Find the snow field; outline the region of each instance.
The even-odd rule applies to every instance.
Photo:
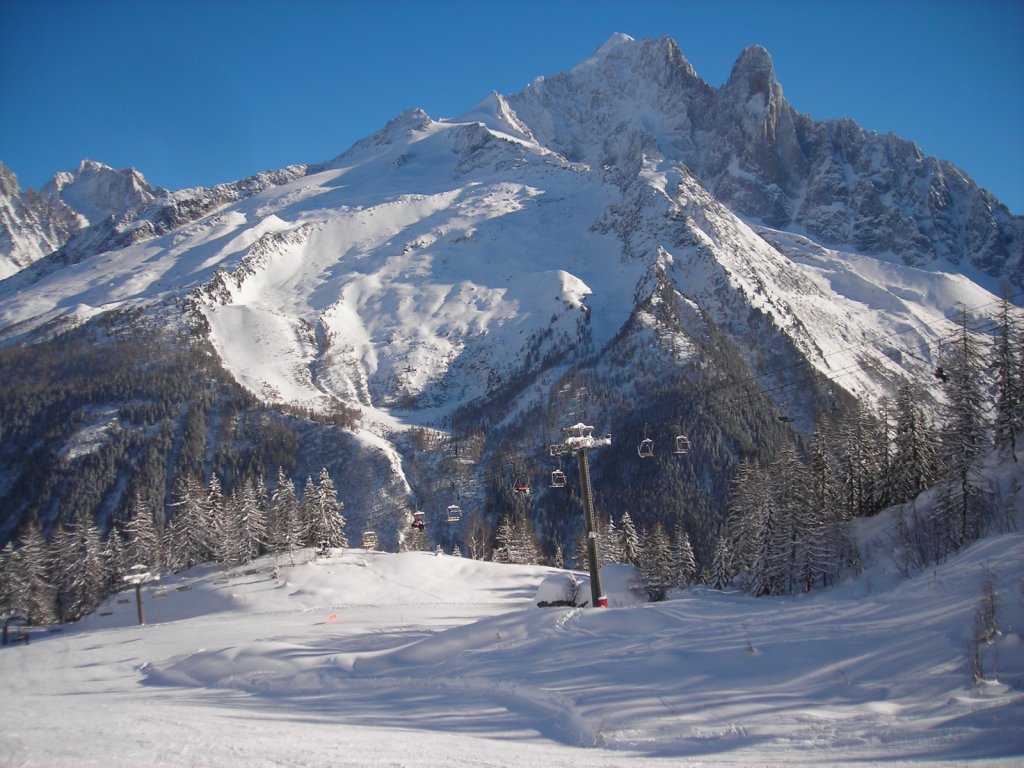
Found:
[[[905,581],[881,565],[831,591],[785,598],[759,598],[696,587],[659,604],[643,604],[628,590],[629,568],[606,569],[610,610],[532,607],[553,568],[502,565],[423,553],[392,554],[347,550],[293,565],[265,558],[243,570],[194,569],[145,588],[146,626],[137,627],[131,593],[113,597],[95,614],[59,632],[37,634],[30,645],[0,651],[5,727],[0,743],[9,765],[579,765],[744,765],[953,764],[1020,765],[1024,757],[1024,606],[1021,594],[1024,533],[985,539],[946,563]],[[1002,633],[985,655],[990,674],[981,686],[971,685],[965,659],[982,580],[994,573]],[[56,723],[71,735],[55,739]]]

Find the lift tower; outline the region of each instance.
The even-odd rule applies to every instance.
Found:
[[[607,597],[602,594],[599,572],[597,537],[594,515],[592,492],[587,453],[592,449],[611,445],[611,435],[593,436],[593,426],[586,426],[581,422],[563,429],[565,436],[562,442],[550,446],[550,452],[553,457],[572,453],[576,454],[580,475],[581,495],[584,507],[588,559],[593,607],[607,607]]]

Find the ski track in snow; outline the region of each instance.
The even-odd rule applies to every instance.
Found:
[[[478,766],[758,765],[955,764],[1018,766],[1024,761],[1024,646],[1019,633],[1024,613],[1019,596],[1024,533],[982,540],[962,555],[906,581],[877,564],[866,574],[826,593],[765,599],[695,587],[661,604],[640,604],[628,588],[628,568],[607,572],[611,610],[531,608],[541,582],[553,569],[499,565],[423,553],[387,554],[347,550],[325,560],[281,566],[275,580],[269,559],[241,571],[202,568],[167,579],[144,595],[150,625],[133,627],[135,606],[117,596],[80,623],[0,651],[0,669],[5,685],[0,754],[9,766],[455,765]],[[967,679],[963,651],[986,568],[998,574],[1003,634],[999,641],[999,678],[975,689]]]

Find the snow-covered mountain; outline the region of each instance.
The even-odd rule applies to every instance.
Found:
[[[13,174],[0,163],[0,278],[5,277],[57,250],[73,235],[81,230],[110,218],[118,219],[131,214],[167,194],[165,190],[151,187],[142,175],[133,168],[120,170],[86,159],[81,162],[76,171],[58,173],[37,192],[30,189],[22,193]]]
[[[141,317],[203,336],[235,380],[257,400],[325,412],[355,408],[362,414],[357,440],[391,469],[385,482],[409,489],[393,506],[433,499],[455,480],[437,476],[419,487],[408,481],[410,453],[402,431],[413,425],[486,427],[537,456],[569,417],[584,415],[630,439],[644,413],[657,413],[656,429],[685,421],[688,397],[714,397],[716,409],[774,421],[777,410],[804,428],[847,395],[879,398],[907,378],[928,380],[953,307],[990,308],[1001,280],[1020,286],[1024,223],[948,163],[923,156],[911,142],[864,132],[848,121],[816,122],[788,107],[764,48],[744,50],[726,84],[716,90],[700,80],[671,40],[639,41],[618,34],[570,72],[539,79],[518,95],[491,94],[461,118],[439,120],[411,109],[330,162],[264,173],[236,183],[159,195],[124,175],[118,184],[94,182],[89,166],[51,188],[54,195],[101,213],[128,199],[142,205],[78,231],[60,250],[0,283],[0,338],[6,344],[38,341],[94,317],[116,326]],[[586,385],[589,404],[568,404],[563,392]]]
[[[152,188],[141,174],[135,168],[116,170],[103,164],[86,159],[82,161],[76,171],[57,173],[39,192],[53,202],[62,201],[81,216],[86,226],[97,223],[111,216],[117,216],[142,208],[167,193],[161,188]]]
[[[81,221],[67,205],[49,200],[30,189],[22,193],[15,175],[0,162],[0,279],[7,277],[60,247],[72,233],[81,227]]]

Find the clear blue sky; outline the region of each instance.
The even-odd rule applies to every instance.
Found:
[[[722,0],[628,1],[488,0],[320,2],[252,0],[1,0],[0,5],[0,159],[16,173],[23,187],[39,187],[56,171],[74,168],[84,156],[117,167],[136,166],[151,182],[171,189],[231,181],[265,169],[330,159],[404,109],[422,106],[433,118],[461,115],[492,90],[514,94],[536,77],[572,68],[617,31],[639,38],[670,35],[703,79],[720,86],[743,47],[759,42],[770,51],[787,98],[796,109],[819,119],[848,116],[865,128],[915,140],[926,153],[951,160],[1020,215],[1024,211],[1024,4],[1021,0],[826,0],[816,1]]]

